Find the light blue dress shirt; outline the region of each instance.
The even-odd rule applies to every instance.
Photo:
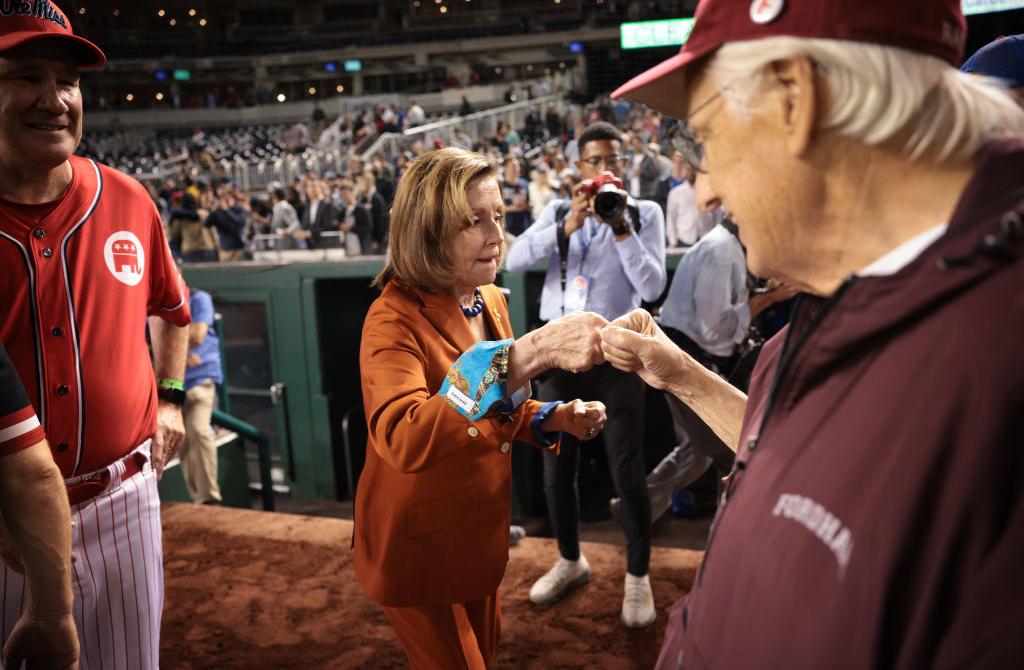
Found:
[[[617,242],[610,227],[591,216],[586,219],[584,226],[569,237],[567,287],[572,287],[574,278],[581,275],[587,278],[588,288],[584,310],[594,312],[610,321],[640,306],[642,301],[655,301],[666,287],[665,246],[665,226],[662,211],[656,203],[644,200],[634,201],[629,203],[638,207],[641,221],[639,233],[634,229],[628,238]],[[507,255],[506,268],[514,273],[527,271],[543,259],[548,259],[548,268],[542,292],[540,318],[548,322],[572,311],[565,307],[565,296],[561,288],[555,216],[559,206],[568,201],[554,199],[542,212],[538,220],[516,239]]]
[[[684,254],[676,269],[671,286],[658,318],[659,322],[684,333],[710,354],[722,357],[731,356],[739,343],[743,342],[749,329],[751,317],[748,305],[747,272],[745,253],[738,239],[719,223]]]

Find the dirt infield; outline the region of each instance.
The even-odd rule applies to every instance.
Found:
[[[355,668],[382,669],[406,667],[404,656],[379,606],[367,600],[353,572],[350,550],[351,523],[341,520],[167,503],[163,511],[166,591],[160,662],[166,670],[210,668]],[[594,570],[591,583],[553,608],[538,608],[528,601],[529,584],[549,567],[557,552],[552,540],[528,538],[511,550],[509,565],[502,585],[503,631],[498,667],[536,670],[550,668],[598,668],[612,670],[653,667],[662,638],[669,605],[690,585],[701,553],[678,549],[653,548],[651,570],[659,620],[642,632],[626,630],[618,620],[625,559],[622,547],[584,543],[584,550]]]

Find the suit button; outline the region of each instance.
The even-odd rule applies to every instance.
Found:
[[[470,426],[472,427],[469,427],[467,432],[471,437],[476,438],[479,434],[479,430],[474,426]]]
[[[56,445],[56,450],[59,452],[63,452],[67,450],[68,446],[67,442],[62,442]]]
[[[51,334],[56,337],[62,336],[64,331],[61,327],[55,327],[51,330]]]
[[[47,258],[48,258],[52,257],[53,253],[51,248],[44,248],[42,251],[42,255]]]
[[[32,232],[35,237],[40,239],[45,237],[46,235],[45,231],[42,229],[37,229]]]
[[[509,442],[505,442],[500,445],[500,450],[502,454],[508,454],[510,450],[511,446]]]
[[[58,395],[66,395],[70,390],[68,386],[66,385],[62,385],[58,387],[57,391]]]

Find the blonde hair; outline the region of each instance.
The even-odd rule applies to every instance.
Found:
[[[427,292],[436,292],[453,287],[458,275],[451,252],[454,238],[472,223],[472,213],[466,192],[473,182],[481,178],[497,178],[497,166],[479,154],[455,146],[426,153],[408,166],[397,187],[390,215],[389,254],[383,270],[374,280],[372,285],[382,289],[392,278]]]
[[[733,113],[742,115],[757,94],[764,90],[766,67],[774,61],[805,56],[817,63],[829,97],[818,127],[835,130],[842,135],[874,146],[900,139],[906,154],[914,161],[926,155],[941,161],[952,158],[965,159],[977,152],[984,144],[998,134],[1024,135],[1024,112],[997,81],[961,73],[940,58],[895,47],[849,41],[811,38],[776,37],[726,44],[716,54],[709,65],[709,72]]]

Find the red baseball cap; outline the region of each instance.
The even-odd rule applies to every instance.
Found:
[[[17,2],[4,2],[0,7],[0,53],[13,49],[31,41],[42,39],[59,39],[72,45],[74,56],[79,67],[86,68],[99,68],[107,61],[105,55],[95,44],[74,34],[69,20],[59,8],[48,0],[21,0]]]
[[[961,0],[701,0],[695,14],[696,22],[689,38],[678,54],[634,78],[613,92],[612,98],[625,97],[657,109],[670,109],[679,105],[682,92],[679,77],[688,65],[712,53],[725,43],[779,36],[849,40],[904,48],[937,56],[956,66],[962,58],[966,33],[966,22],[961,9]]]

